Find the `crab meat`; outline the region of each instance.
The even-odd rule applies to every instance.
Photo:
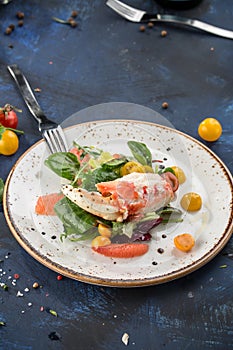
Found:
[[[63,194],[80,207],[88,212],[107,220],[116,221],[122,221],[126,219],[130,216],[144,215],[145,213],[157,210],[166,205],[174,198],[174,192],[177,188],[177,184],[173,186],[168,175],[165,178],[157,174],[147,173],[132,173],[116,180],[107,182],[101,182],[96,185],[98,192],[90,192],[81,188],[75,188],[70,185],[63,185],[62,190]]]

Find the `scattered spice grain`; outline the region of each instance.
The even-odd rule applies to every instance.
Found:
[[[20,11],[19,10],[16,14],[16,17],[19,19],[23,19],[24,17],[24,13]]]
[[[157,251],[159,254],[163,254],[164,253],[164,249],[162,248],[158,248]]]
[[[162,104],[162,108],[165,109],[167,109],[169,105],[168,106],[168,102],[163,102]]]
[[[57,312],[51,309],[49,309],[48,312],[53,315],[53,316],[58,317],[58,316]]]
[[[145,32],[146,28],[145,29],[145,25],[141,25],[139,28],[140,33],[141,32]]]
[[[122,339],[121,339],[125,346],[126,345],[127,347],[129,340],[129,335],[126,333],[125,332],[122,336]]]
[[[12,32],[12,28],[8,27],[7,27],[5,31],[6,36],[7,35],[10,35]]]
[[[15,28],[15,25],[14,24],[10,24],[8,27],[12,29],[12,32]]]
[[[38,282],[34,282],[32,286],[34,289],[37,289],[39,286]]]
[[[61,338],[60,334],[54,331],[55,332],[52,332],[48,335],[49,339],[53,340],[51,341],[55,340],[56,341],[61,340]]]
[[[69,21],[70,26],[73,28],[77,27],[78,23],[73,19]]]
[[[162,38],[163,37],[166,37],[167,35],[167,31],[166,30],[162,30],[160,34]]]
[[[18,22],[18,26],[21,27],[24,25],[24,21],[23,20],[19,20]]]
[[[74,10],[71,12],[71,17],[76,18],[78,14],[78,11]]]
[[[148,28],[153,28],[154,27],[154,23],[152,22],[148,22],[148,25],[147,23]]]

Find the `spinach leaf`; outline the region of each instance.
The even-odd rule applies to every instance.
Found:
[[[76,155],[73,154],[69,152],[58,152],[49,156],[45,161],[45,165],[53,171],[59,176],[65,178],[69,180],[73,180],[74,179],[76,174],[80,167],[80,165],[76,156]]]
[[[64,226],[64,233],[63,237],[67,237],[71,235],[73,241],[74,239],[73,236],[78,238],[74,240],[80,240],[90,239],[90,235],[87,234],[92,232],[91,239],[98,235],[97,224],[97,217],[87,212],[79,207],[67,198],[65,197],[60,200],[60,201],[56,203],[54,209],[57,215],[62,222]]]
[[[2,203],[3,198],[4,184],[3,180],[0,178],[0,203]]]
[[[134,157],[137,161],[143,165],[146,165],[151,166],[152,164],[152,156],[150,151],[147,146],[143,143],[142,143],[135,141],[128,141],[127,143]]]
[[[100,182],[112,181],[120,177],[120,166],[115,168],[105,168],[105,167],[104,163],[102,166],[95,169],[95,170],[84,173],[83,172],[82,179],[82,188],[83,188],[89,191],[96,191],[96,187],[95,185]]]
[[[112,181],[120,177],[120,168],[112,169],[114,170],[105,169],[102,167],[95,169],[92,173],[93,179],[94,177],[95,184],[99,183],[100,182]]]

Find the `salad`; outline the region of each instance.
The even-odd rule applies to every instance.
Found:
[[[149,248],[149,242],[152,237],[151,229],[163,223],[169,223],[182,221],[182,211],[172,207],[170,203],[174,197],[174,193],[178,188],[180,183],[185,182],[185,176],[182,170],[176,166],[172,167],[161,166],[161,160],[154,160],[148,147],[143,143],[136,141],[127,141],[131,155],[113,154],[92,146],[82,146],[74,142],[73,148],[68,152],[60,152],[50,155],[45,161],[45,165],[60,177],[66,179],[68,183],[62,185],[61,192],[39,197],[35,209],[37,215],[57,215],[63,224],[63,232],[60,237],[62,241],[66,239],[73,241],[88,241],[95,252],[111,257],[127,258],[145,254]],[[189,251],[195,243],[188,234],[184,234],[175,239],[180,244],[178,249],[182,250],[182,245],[187,247],[182,251]]]

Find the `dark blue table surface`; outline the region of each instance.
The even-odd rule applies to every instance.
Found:
[[[26,132],[20,139],[20,147],[15,155],[7,157],[0,155],[0,177],[5,181],[13,165],[23,152],[41,138],[36,126],[6,68],[8,64],[17,63],[28,78],[33,88],[42,89],[35,94],[44,111],[54,120],[61,122],[74,113],[87,107],[110,102],[129,102],[148,107],[160,113],[176,128],[198,139],[197,128],[200,121],[209,115],[217,118],[223,125],[223,134],[217,142],[206,145],[219,156],[232,173],[233,166],[232,155],[233,133],[233,41],[201,32],[172,25],[158,24],[151,29],[147,28],[144,33],[139,30],[140,25],[125,21],[108,8],[103,0],[74,1],[44,0],[13,0],[10,4],[0,7],[0,106],[10,103],[22,109],[18,127]],[[4,322],[6,326],[0,326],[0,349],[124,349],[121,338],[124,333],[129,333],[128,349],[154,350],[193,349],[233,349],[233,273],[233,243],[232,238],[222,251],[207,265],[187,276],[166,284],[142,288],[127,289],[109,288],[86,284],[66,278],[58,281],[56,273],[43,266],[22,249],[13,237],[6,223],[1,206],[0,215],[0,283],[4,278],[9,280],[8,292],[0,288],[0,322]],[[231,0],[204,0],[198,7],[180,12],[162,8],[151,0],[135,0],[128,3],[146,10],[177,14],[206,21],[232,30],[233,5]],[[51,17],[68,18],[72,10],[78,10],[78,27],[74,28],[54,22]],[[19,10],[25,13],[24,26],[18,28],[16,14]],[[10,23],[17,24],[10,36],[3,33]],[[31,287],[36,280],[43,287],[36,290]],[[11,284],[14,274],[20,274],[16,285]],[[48,313],[48,309],[58,312],[58,317]],[[167,30],[167,37],[161,37],[161,30]],[[164,101],[168,102],[168,109],[161,108]],[[16,296],[19,290],[24,296]]]

